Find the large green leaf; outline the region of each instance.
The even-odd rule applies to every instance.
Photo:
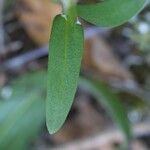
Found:
[[[124,108],[120,102],[118,97],[104,84],[99,81],[94,80],[92,79],[80,78],[80,83],[83,88],[91,92],[104,107],[114,120],[116,124],[120,127],[125,136],[127,141],[131,138],[131,135],[129,122],[127,118],[127,115],[124,109]]]
[[[6,100],[5,98],[1,98],[0,101],[0,149],[10,150],[24,150],[29,149],[29,145],[34,141],[42,126],[44,124],[45,118],[44,113],[45,115],[45,107],[44,103],[46,86],[46,72],[40,72],[38,73],[31,73],[18,78],[18,79],[13,81],[9,86],[12,91],[12,95]]]
[[[78,15],[82,17],[84,19],[96,25],[104,27],[111,27],[119,25],[124,23],[127,21],[139,12],[143,7],[146,1],[147,0],[105,0],[103,1],[95,4],[87,5],[80,5],[77,7],[78,11]]]
[[[3,108],[0,112],[0,134],[1,132],[0,141],[0,149],[10,150],[22,149],[20,150],[28,149],[29,144],[32,142],[37,135],[45,119],[44,116],[44,100],[39,99],[40,97],[37,93],[33,93],[29,95],[21,95],[24,96],[24,99],[20,101],[16,100],[6,101],[8,102],[2,102],[0,103],[0,107]]]
[[[50,133],[54,133],[55,132],[61,127],[65,120],[70,109],[76,90],[77,87],[79,74],[82,55],[83,47],[83,31],[81,26],[77,24],[73,24],[62,16],[58,15],[54,20],[51,37],[50,44],[49,66],[48,67],[48,90],[46,106],[46,116],[47,126]]]

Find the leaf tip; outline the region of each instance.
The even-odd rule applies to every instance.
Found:
[[[49,134],[51,134],[51,135],[56,133],[60,128],[56,128],[58,127],[51,125],[53,124],[49,124],[46,120],[46,124]]]

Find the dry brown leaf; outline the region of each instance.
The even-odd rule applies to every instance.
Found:
[[[84,69],[90,69],[95,71],[99,73],[97,74],[101,74],[102,77],[107,80],[115,79],[124,80],[133,80],[133,77],[129,70],[122,65],[120,60],[114,55],[111,47],[99,36],[95,36],[88,40],[87,40],[85,44],[84,59],[83,58]]]
[[[59,132],[52,136],[52,140],[58,142],[59,144],[79,139],[93,135],[98,132],[102,131],[107,128],[110,124],[108,117],[103,117],[105,116],[105,112],[103,112],[103,108],[99,110],[95,109],[95,105],[93,105],[89,99],[88,95],[81,94],[81,95],[79,94],[75,101],[73,108],[77,111],[75,112],[77,113],[73,112],[74,116],[70,116],[71,119],[68,119],[68,120],[64,126]]]
[[[51,27],[52,25],[53,19],[56,15],[61,13],[61,9],[62,10],[60,5],[52,3],[50,0],[18,0],[17,3],[17,15],[20,21],[23,25],[26,31],[31,38],[32,39],[39,45],[44,45],[48,43],[49,36],[51,31]]]

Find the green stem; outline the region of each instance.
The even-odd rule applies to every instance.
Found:
[[[74,0],[61,0],[61,1],[63,5],[63,12],[65,16],[66,16],[69,21],[69,23],[73,25],[74,24],[76,23],[77,19],[76,2],[75,4]]]

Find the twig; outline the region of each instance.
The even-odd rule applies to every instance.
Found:
[[[18,56],[14,58],[12,58],[3,63],[0,67],[0,70],[18,70],[23,66],[31,61],[32,61],[41,57],[43,57],[47,55],[48,53],[48,48],[47,46],[43,46],[43,47],[38,48],[30,52],[25,53]]]

